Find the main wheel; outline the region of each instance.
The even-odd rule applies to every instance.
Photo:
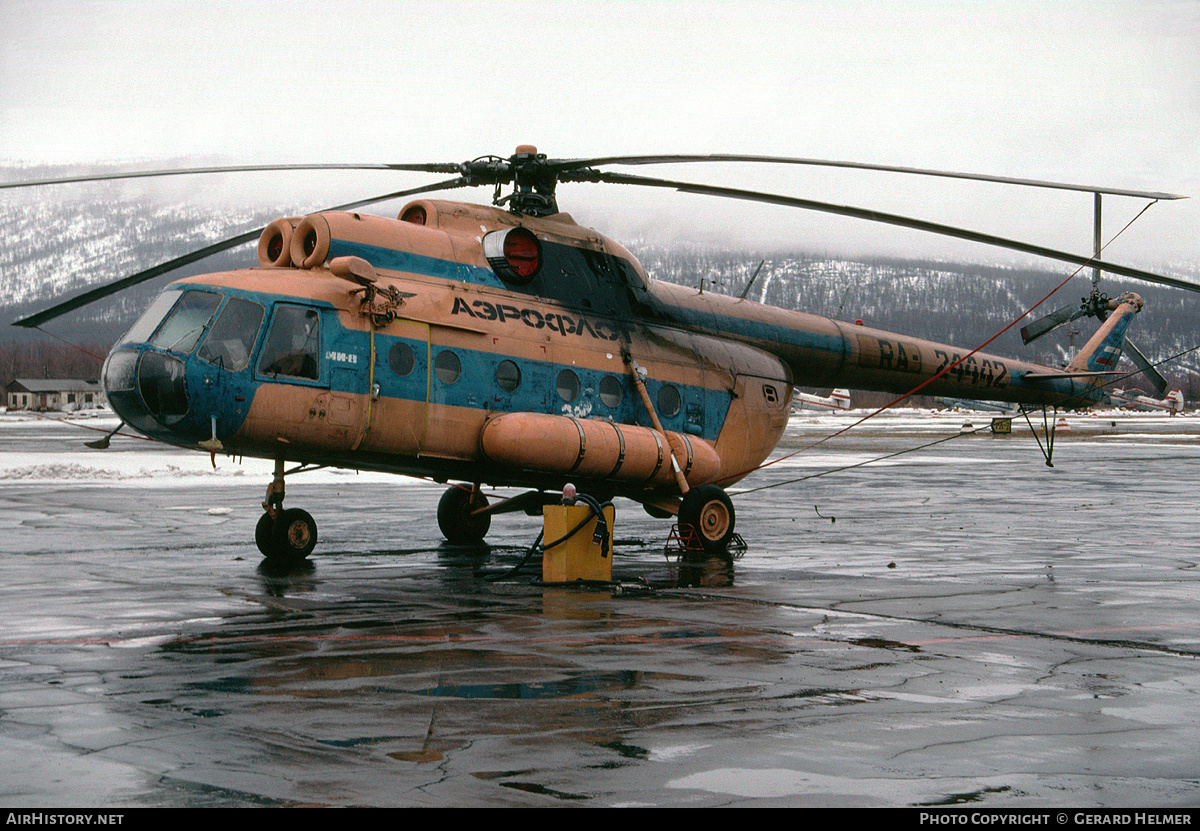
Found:
[[[301,509],[289,509],[280,511],[273,527],[273,554],[267,554],[268,558],[304,559],[314,550],[317,540],[317,526],[311,515]]]
[[[443,495],[439,502],[437,516],[439,528],[446,540],[452,543],[465,545],[476,544],[482,541],[490,528],[491,514],[487,513],[472,515],[473,511],[488,504],[487,498],[480,494],[473,500],[471,490],[451,486]]]
[[[683,498],[678,517],[680,525],[690,525],[695,531],[704,549],[709,552],[724,552],[733,536],[735,521],[735,512],[732,502],[723,489],[715,485],[703,485],[690,490]]]

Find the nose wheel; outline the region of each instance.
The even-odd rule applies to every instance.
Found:
[[[255,529],[255,543],[265,558],[272,561],[300,560],[308,557],[314,549],[317,541],[317,527],[315,521],[308,512],[298,508],[282,509],[284,494],[283,461],[277,460],[274,480],[268,487],[266,498],[263,503],[264,513],[260,518]]]
[[[315,521],[309,513],[301,509],[293,508],[277,512],[277,516],[273,519],[269,513],[264,513],[258,522],[255,532],[255,543],[265,558],[273,560],[305,559],[314,550],[317,540],[317,527]]]

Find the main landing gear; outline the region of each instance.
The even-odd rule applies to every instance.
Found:
[[[262,504],[265,512],[257,523],[255,531],[255,542],[263,556],[271,561],[302,560],[312,553],[317,541],[317,526],[311,515],[302,509],[282,509],[284,495],[284,460],[276,460],[274,478],[268,487],[265,500]]]
[[[690,526],[694,531],[703,549],[709,553],[725,553],[734,537],[735,513],[732,502],[724,490],[718,486],[709,484],[693,488],[683,497],[678,516],[679,526]]]
[[[491,507],[479,484],[471,485],[451,485],[442,495],[437,510],[438,528],[449,543],[460,545],[478,545],[489,531],[492,514],[523,510],[531,516],[540,515],[542,506],[561,502],[559,495],[538,491],[531,491],[513,498],[502,500]],[[678,523],[681,528],[690,528],[693,535],[691,544],[710,554],[726,554],[735,539],[735,510],[729,495],[720,486],[709,484],[691,488],[678,505]],[[646,510],[653,516],[665,518],[676,512],[662,503],[645,503]]]
[[[490,528],[491,514],[486,512],[474,513],[479,509],[488,507],[488,501],[477,484],[472,487],[458,486],[450,486],[440,499],[437,511],[437,519],[439,528],[446,540],[452,544],[469,545],[481,543]]]

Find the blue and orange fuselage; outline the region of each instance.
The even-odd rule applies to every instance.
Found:
[[[1070,374],[982,353],[969,356],[954,347],[651,280],[627,250],[561,214],[539,219],[463,203],[423,200],[407,205],[398,220],[333,212],[271,223],[259,245],[260,266],[174,282],[111,354],[103,371],[107,394],[117,412],[138,430],[166,442],[252,456],[540,489],[558,488],[568,481],[649,502],[681,493],[677,464],[689,485],[735,481],[766,459],[786,427],[793,385],[908,391],[953,365],[952,370],[922,390],[923,394],[1075,406],[1101,398],[1094,372],[1119,355],[1125,328],[1141,302],[1120,305]]]

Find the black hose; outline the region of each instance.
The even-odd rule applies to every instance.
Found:
[[[603,558],[610,555],[610,536],[603,508],[612,506],[612,502],[599,503],[596,499],[585,494],[578,494],[575,498],[562,501],[564,505],[584,502],[590,509],[589,515],[585,517],[573,528],[560,538],[548,544],[542,542],[544,530],[540,532],[535,540],[519,563],[507,571],[494,575],[484,575],[483,579],[493,582],[504,579],[516,574],[526,565],[536,552],[543,553],[546,549],[553,548],[569,540],[585,527],[592,519],[596,519],[596,529],[594,539],[599,538]]]

